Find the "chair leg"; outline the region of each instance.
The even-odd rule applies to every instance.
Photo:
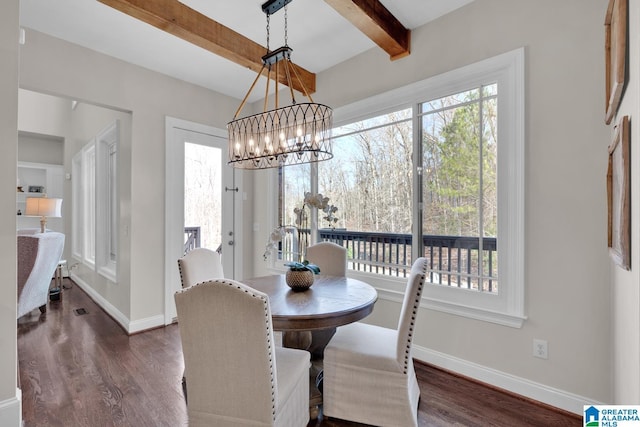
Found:
[[[39,309],[41,313],[45,313],[47,309],[46,304],[41,306],[40,305]]]

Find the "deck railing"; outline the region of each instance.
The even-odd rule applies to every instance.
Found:
[[[429,260],[428,282],[449,286],[492,292],[498,291],[497,260],[497,239],[486,237],[482,239],[476,237],[424,235],[423,239],[424,251],[423,256]],[[412,235],[408,234],[364,232],[335,229],[320,229],[319,240],[337,243],[347,249],[349,269],[399,277],[407,277],[410,272],[412,261]],[[295,229],[296,233],[287,233],[283,247],[283,259],[290,259],[292,252],[297,252],[297,233],[308,236],[309,230],[299,230]]]
[[[423,240],[424,249],[423,256],[429,260],[428,282],[441,285],[493,292],[498,292],[497,239],[486,237],[482,239],[476,237],[424,235]],[[349,268],[355,271],[361,271],[397,277],[408,277],[412,263],[412,234],[405,234],[350,231],[342,229],[320,229],[319,240],[334,242],[346,248]],[[280,259],[285,261],[298,259],[299,241],[309,241],[309,230],[286,226],[284,237],[280,246]],[[196,247],[200,247],[200,227],[185,227],[185,254]]]
[[[201,243],[201,238],[200,227],[185,227],[184,230],[185,239],[184,248],[184,254],[186,254],[193,249],[200,247]]]

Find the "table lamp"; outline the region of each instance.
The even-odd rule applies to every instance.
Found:
[[[32,197],[26,198],[26,209],[25,216],[40,216],[41,233],[45,233],[47,217],[61,217],[61,211],[62,199],[58,198],[47,198],[46,195],[40,198]]]

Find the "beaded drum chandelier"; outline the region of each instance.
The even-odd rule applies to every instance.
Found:
[[[333,158],[331,141],[332,125],[332,109],[326,105],[314,103],[291,61],[291,49],[287,44],[287,12],[286,5],[292,0],[269,0],[261,6],[267,17],[267,52],[262,58],[263,65],[261,69],[231,121],[227,124],[228,136],[228,164],[241,169],[262,169],[327,160]],[[263,112],[242,118],[237,118],[258,80],[266,70],[267,82]],[[271,14],[285,6],[285,45],[273,51],[269,51],[269,19]],[[284,107],[278,107],[278,78],[284,72],[291,96],[291,105]],[[292,83],[294,77],[310,102],[296,103]],[[267,110],[270,82],[273,78],[275,82],[275,109]]]

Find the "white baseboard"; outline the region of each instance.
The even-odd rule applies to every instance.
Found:
[[[76,275],[71,272],[71,279],[81,288],[106,312],[118,323],[123,327],[128,334],[131,334],[143,331],[148,329],[152,329],[160,326],[164,326],[164,315],[159,315],[134,321],[132,321],[106,299],[92,288],[89,284]]]
[[[158,315],[151,317],[147,318],[129,322],[129,327],[128,331],[130,334],[139,332],[160,327],[165,325],[164,319],[164,315]]]
[[[22,416],[21,399],[21,390],[17,388],[16,391],[16,396],[6,400],[0,402],[0,426],[15,427],[22,427],[22,421],[21,414]]]
[[[537,401],[582,416],[584,404],[602,405],[602,402],[597,402],[591,399],[515,376],[442,353],[419,346],[413,344],[413,357],[416,359],[479,381]]]

